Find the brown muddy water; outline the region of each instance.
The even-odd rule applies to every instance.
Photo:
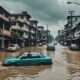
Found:
[[[46,46],[41,46],[24,48],[19,51],[15,52],[10,52],[0,53],[0,61],[4,60],[3,59],[7,57],[14,56],[18,55],[20,52],[25,51],[36,51],[43,52],[43,53],[48,55],[52,57],[53,59],[53,63],[52,65],[48,65],[34,66],[21,66],[17,67],[13,66],[9,67],[5,67],[1,66],[1,61],[0,63],[0,80],[80,80],[80,51],[71,51],[67,49],[69,48],[65,47],[64,47],[58,44],[56,47],[56,50],[54,51],[48,51],[46,50]]]

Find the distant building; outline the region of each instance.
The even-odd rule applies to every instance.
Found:
[[[37,37],[38,37],[37,33],[38,25],[37,26],[38,22],[37,20],[30,20],[30,26],[29,30],[30,32],[29,37],[30,41],[30,45],[36,45],[37,43]]]
[[[38,42],[42,42],[41,43],[43,42],[43,37],[44,27],[42,26],[38,26]]]

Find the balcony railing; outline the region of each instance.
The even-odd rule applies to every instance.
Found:
[[[17,18],[19,19],[16,20],[27,23],[29,26],[30,24],[30,22],[24,19]]]
[[[34,34],[35,34],[35,31],[31,30],[29,31]]]
[[[76,31],[78,32],[75,32],[74,37],[76,38],[80,38],[80,31]]]
[[[20,30],[20,27],[18,26],[11,26],[11,29]]]
[[[25,27],[21,27],[21,30],[24,31],[30,31]]]
[[[0,13],[0,18],[5,19],[3,20],[9,21],[9,18],[5,17],[5,15],[1,15]]]

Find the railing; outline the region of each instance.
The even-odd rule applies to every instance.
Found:
[[[5,16],[0,14],[0,18],[5,19],[3,20],[9,21],[9,18],[5,17]]]
[[[11,30],[12,29],[20,30],[20,27],[18,26],[11,26]]]
[[[29,31],[34,34],[35,34],[35,31],[31,30]]]
[[[25,27],[21,27],[21,30],[26,31],[30,31]]]
[[[75,31],[74,37],[76,38],[80,38],[80,31],[76,32]]]
[[[17,18],[19,19],[16,20],[27,23],[29,26],[30,24],[30,22],[24,19]]]

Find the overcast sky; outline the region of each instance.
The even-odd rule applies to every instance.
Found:
[[[71,5],[65,3],[68,1],[70,1],[75,2],[75,1],[80,3],[80,0],[0,0],[0,5],[1,5],[7,10],[11,13],[26,11],[33,17],[31,18],[39,21],[39,25],[38,23],[39,26],[44,26],[46,29],[47,23],[49,27],[49,29],[50,29],[53,36],[56,36],[57,35],[57,31],[60,29],[64,28],[64,24],[66,24],[66,16],[68,15],[68,11],[71,10],[78,10],[79,12],[80,10],[79,10],[80,6],[79,7],[75,5]]]

